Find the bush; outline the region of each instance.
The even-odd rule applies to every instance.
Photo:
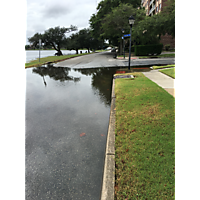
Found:
[[[135,45],[132,45],[131,48],[131,52],[134,52],[135,50]]]
[[[151,45],[135,45],[135,55],[138,56],[148,56],[149,54],[152,55],[156,54],[157,55],[161,54],[163,46],[163,44],[155,44]]]
[[[169,51],[170,47],[170,44],[166,44],[168,45],[165,45],[165,50],[168,51]]]

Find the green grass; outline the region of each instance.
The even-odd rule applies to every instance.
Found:
[[[25,63],[25,68],[34,67],[40,66],[48,62],[52,62],[53,63],[64,60],[75,57],[85,55],[89,54],[88,53],[85,53],[81,54],[68,55],[60,56],[52,56],[41,58],[40,57],[40,61],[39,63],[39,58],[35,60],[33,60],[27,63]]]
[[[172,69],[166,69],[158,70],[161,72],[175,79],[175,68],[170,68]]]
[[[175,64],[173,64],[171,65],[158,66],[153,66],[152,65],[153,69],[161,69],[166,68],[175,67]]]
[[[174,109],[175,99],[163,89],[140,73],[133,73],[136,79],[116,79],[115,85],[116,103],[116,127],[115,134],[116,134],[115,143],[116,153],[115,158],[116,166],[115,195],[115,199],[120,200],[131,199],[174,199],[175,193],[175,113]]]

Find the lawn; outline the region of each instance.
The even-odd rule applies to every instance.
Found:
[[[166,69],[158,70],[161,72],[175,79],[175,68],[170,68],[172,69]]]
[[[131,199],[174,199],[175,193],[175,108],[174,110],[175,101],[174,97],[169,94],[163,89],[140,73],[132,73],[135,77],[135,79],[116,79],[115,83],[116,105],[116,127],[115,131],[116,137],[115,146],[116,150],[115,155],[116,169],[115,192],[115,199],[120,200]]]
[[[82,54],[67,55],[61,56],[52,56],[41,58],[40,57],[40,61],[39,63],[39,58],[35,60],[33,60],[27,63],[25,63],[25,68],[34,67],[40,66],[48,62],[52,62],[53,63],[64,60],[75,57],[88,54],[89,53],[84,53]]]
[[[160,69],[167,68],[171,68],[175,67],[175,64],[171,64],[173,65],[169,65],[157,66],[152,66],[153,69]]]

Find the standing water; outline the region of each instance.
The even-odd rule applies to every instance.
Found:
[[[117,68],[102,68],[79,70],[75,70],[68,68],[48,66],[42,66],[42,67],[26,69],[26,166],[26,200],[33,199],[68,199],[95,200],[100,199],[104,164],[104,158],[110,110],[110,102],[112,77]]]

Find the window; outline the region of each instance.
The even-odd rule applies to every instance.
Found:
[[[159,9],[161,9],[161,2],[159,5]]]
[[[156,7],[156,12],[158,12],[158,7]]]

